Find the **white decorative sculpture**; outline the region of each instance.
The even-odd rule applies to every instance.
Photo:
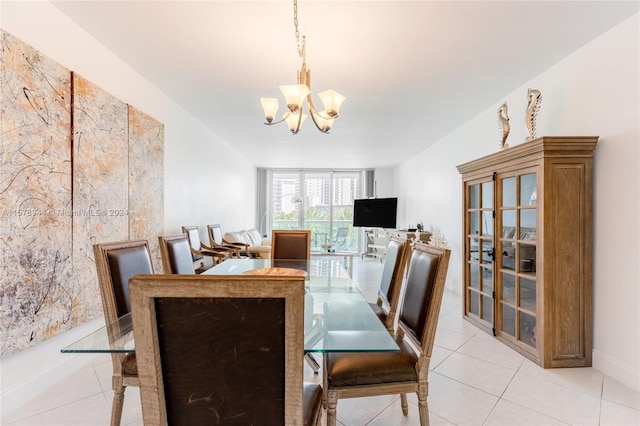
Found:
[[[528,138],[525,140],[531,140],[536,138],[536,119],[539,108],[542,100],[542,96],[539,90],[529,88],[527,96],[528,96],[528,102],[526,112],[526,125],[528,134]]]
[[[498,108],[498,118],[499,126],[501,133],[501,139],[499,143],[500,150],[510,147],[506,142],[508,136],[510,131],[510,126],[509,122],[508,109],[506,101]]]

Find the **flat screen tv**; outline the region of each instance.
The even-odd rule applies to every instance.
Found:
[[[372,199],[358,199],[354,200],[354,206],[353,227],[359,227],[396,229],[397,205],[397,198],[374,198]]]

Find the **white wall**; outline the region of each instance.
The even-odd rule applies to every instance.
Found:
[[[460,294],[462,287],[461,245],[462,241],[462,186],[456,165],[498,151],[497,109],[505,100],[509,107],[511,131],[507,142],[512,146],[519,144],[527,135],[524,121],[527,88],[535,88],[541,90],[543,98],[537,121],[538,135],[601,136],[595,153],[594,222],[594,367],[636,390],[640,388],[640,320],[639,263],[640,219],[639,84],[639,14],[632,17],[510,93],[497,95],[495,104],[423,152],[396,169],[394,185],[403,202],[399,210],[399,223],[415,222],[416,217],[422,219],[427,230],[431,227],[440,229],[453,249],[447,286]]]
[[[165,233],[178,233],[182,225],[199,225],[202,232],[206,232],[206,224],[220,223],[224,230],[244,229],[253,226],[255,211],[256,168],[239,153],[206,128],[188,113],[75,24],[48,2],[4,2],[0,2],[0,26],[60,64],[81,75],[123,101],[154,117],[165,125],[164,195]],[[61,355],[58,350],[87,333],[81,325],[62,335],[22,352],[2,359],[2,411],[6,414],[27,395],[38,395],[39,387],[56,381],[54,366],[64,363],[80,366],[83,360],[92,361],[90,356]]]
[[[396,196],[393,182],[394,168],[376,168],[374,173],[375,179],[375,193],[374,195],[378,198],[387,198]]]

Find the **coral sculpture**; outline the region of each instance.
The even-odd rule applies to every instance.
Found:
[[[542,100],[542,96],[539,90],[528,88],[528,101],[526,111],[526,125],[528,134],[528,138],[525,140],[531,140],[536,138],[536,119],[539,108]]]

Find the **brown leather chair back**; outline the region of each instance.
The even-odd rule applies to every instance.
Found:
[[[178,234],[176,235],[159,237],[159,244],[162,258],[164,274],[195,274],[195,271],[189,244],[186,234]]]
[[[393,299],[392,294],[395,289],[393,285],[402,281],[402,277],[398,280],[394,281],[401,269],[404,270],[404,264],[406,260],[403,251],[408,241],[392,235],[387,246],[383,268],[378,296],[380,297],[385,304],[389,305]]]
[[[433,312],[434,308],[439,311],[440,306],[441,294],[439,294],[439,300],[433,300],[438,303],[431,303],[436,287],[441,292],[444,286],[448,265],[449,249],[440,249],[416,242],[412,254],[405,286],[405,291],[399,317],[399,323],[407,334],[411,336],[424,347],[425,330],[429,326],[427,319],[430,314],[435,315],[434,328],[437,323],[438,312]],[[432,330],[434,335],[436,330]]]
[[[311,230],[272,230],[272,238],[271,259],[274,260],[279,259],[306,260],[310,260],[311,234]]]
[[[153,269],[147,240],[135,240],[100,244],[93,245],[96,266],[106,323],[113,322],[123,315],[130,312],[129,279],[135,274],[153,274]]]

